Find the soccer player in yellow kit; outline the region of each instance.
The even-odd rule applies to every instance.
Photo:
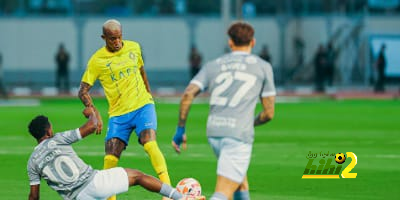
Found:
[[[149,155],[152,165],[162,182],[170,185],[170,180],[165,159],[157,144],[156,139],[157,120],[154,103],[150,92],[150,88],[144,68],[144,64],[141,53],[140,45],[135,42],[122,39],[122,25],[116,20],[112,19],[107,21],[103,24],[103,32],[102,37],[106,45],[98,50],[90,59],[81,81],[79,93],[79,98],[86,107],[93,107],[99,120],[96,133],[100,134],[102,127],[102,121],[99,112],[95,107],[91,98],[89,92],[96,80],[99,80],[103,88],[109,104],[109,120],[107,134],[105,138],[105,146],[104,169],[116,167],[122,152],[128,144],[131,133],[135,130],[139,143],[143,145],[145,152]],[[113,197],[108,199],[116,199],[115,195]]]

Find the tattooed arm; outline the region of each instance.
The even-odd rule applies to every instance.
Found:
[[[200,94],[201,90],[197,85],[193,84],[189,84],[185,90],[184,94],[181,98],[180,105],[177,129],[172,141],[172,146],[178,154],[179,153],[181,152],[180,145],[182,144],[183,149],[186,149],[187,145],[186,146],[187,140],[185,130],[186,121],[190,110],[190,107],[195,97],[199,94]]]
[[[96,115],[97,121],[97,125],[96,134],[100,134],[102,130],[103,124],[101,116],[99,112],[95,107],[92,100],[91,96],[89,94],[89,90],[90,90],[92,86],[87,83],[83,82],[81,82],[79,91],[78,95],[85,107],[92,107]]]
[[[189,84],[189,85],[185,90],[180,102],[179,118],[178,122],[178,126],[185,126],[187,118],[189,113],[190,107],[195,97],[199,94],[200,94],[201,90],[197,85],[193,84]]]

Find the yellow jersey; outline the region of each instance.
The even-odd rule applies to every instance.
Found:
[[[136,42],[123,40],[123,47],[117,52],[109,52],[105,46],[101,48],[94,54],[92,56],[89,61],[81,81],[87,83],[92,86],[98,78],[104,90],[109,106],[109,116],[119,116],[135,110],[149,103],[154,104],[153,98],[146,88],[139,69],[144,66],[144,64],[141,53],[140,45]]]

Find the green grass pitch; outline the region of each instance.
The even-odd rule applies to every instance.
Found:
[[[400,100],[347,100],[343,101],[325,100],[317,100],[298,103],[277,103],[275,119],[271,123],[256,128],[256,133],[252,159],[248,173],[251,197],[256,200],[275,199],[400,199]],[[36,143],[27,130],[27,123],[38,114],[50,116],[55,132],[79,127],[85,120],[81,114],[83,107],[79,99],[42,99],[39,107],[0,107],[0,199],[11,200],[27,199],[29,188],[26,166],[28,158]],[[158,118],[158,143],[166,158],[171,179],[174,185],[183,177],[193,177],[199,180],[203,189],[203,194],[209,197],[213,192],[215,184],[216,159],[207,143],[205,132],[206,117],[208,112],[208,105],[199,103],[192,106],[187,126],[188,142],[188,149],[180,155],[175,154],[169,143],[175,131],[179,105],[163,103],[159,99],[156,106]],[[358,163],[351,172],[358,174],[356,179],[301,179],[307,161],[306,157],[309,152],[354,152],[358,158]],[[92,135],[74,145],[75,151],[88,163],[98,169],[102,169],[104,150],[104,137],[107,126],[107,102],[103,99],[95,99],[95,103],[101,112],[105,123],[102,135]],[[151,175],[155,175],[147,156],[133,134],[127,150],[123,153],[119,166],[139,169]],[[148,192],[139,187],[132,187],[128,193],[119,195],[119,199],[162,199],[159,195]],[[62,199],[42,181],[41,188],[41,199]]]

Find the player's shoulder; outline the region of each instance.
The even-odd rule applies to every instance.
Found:
[[[261,67],[262,68],[272,69],[272,67],[271,63],[268,62],[263,59],[257,55],[253,54],[249,54],[249,55],[245,57],[244,62],[246,62],[246,64],[253,64]]]
[[[104,57],[107,53],[106,47],[104,46],[100,48],[94,53],[93,54],[90,59],[90,60],[94,60],[98,58]]]
[[[139,42],[134,41],[130,40],[125,40],[123,41],[124,45],[125,45],[130,48],[132,48],[139,49],[140,51],[140,46]]]

